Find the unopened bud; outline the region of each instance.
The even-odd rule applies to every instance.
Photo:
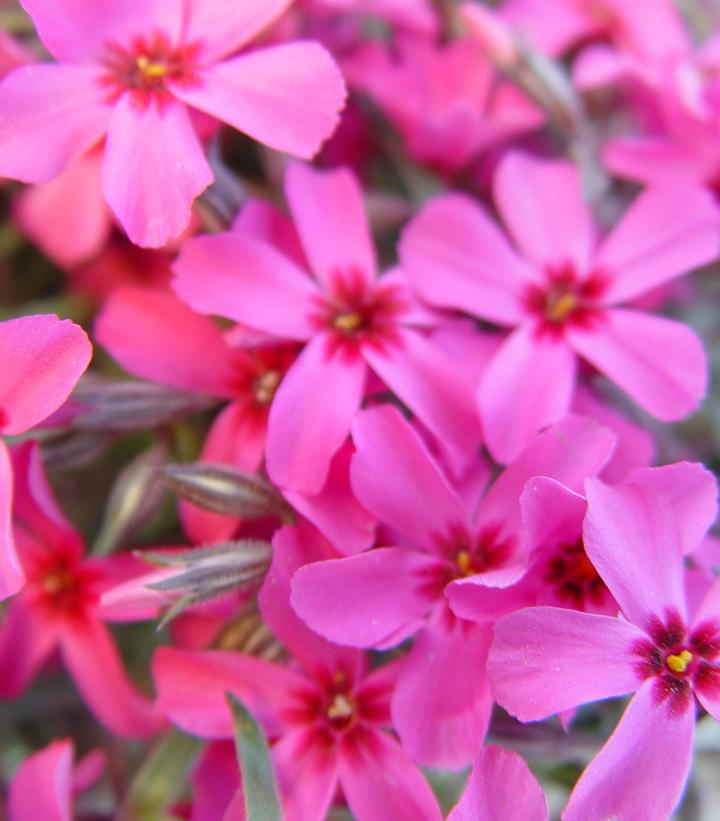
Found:
[[[260,477],[247,475],[227,466],[202,463],[195,463],[184,465],[167,465],[158,472],[166,484],[176,493],[201,508],[225,515],[246,518],[257,518],[273,515],[278,515],[287,518],[292,515],[289,507],[282,497],[272,485]]]

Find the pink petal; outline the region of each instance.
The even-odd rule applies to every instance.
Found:
[[[250,52],[202,70],[202,83],[192,86],[175,85],[173,94],[188,104],[229,124],[261,143],[304,159],[310,159],[335,129],[346,94],[342,76],[328,52],[317,43],[295,42]]]
[[[288,166],[285,178],[285,194],[312,272],[326,288],[331,290],[336,283],[349,275],[370,286],[376,275],[375,251],[365,212],[362,189],[354,174],[346,168],[321,171],[295,161]]]
[[[331,644],[308,628],[291,607],[290,596],[290,583],[293,576],[302,566],[311,566],[337,554],[313,528],[304,524],[299,527],[284,527],[276,533],[273,539],[273,554],[272,563],[258,598],[258,603],[264,621],[274,634],[313,678],[327,681],[339,670],[352,677],[359,675],[362,664],[362,654],[356,650]]]
[[[22,5],[30,15],[43,43],[57,59],[70,62],[79,62],[102,56],[109,42],[127,43],[137,36],[158,30],[171,42],[176,42],[182,30],[184,5],[174,0],[145,0],[141,3],[135,2],[116,3],[111,0],[103,0],[89,4],[83,0],[22,0]]]
[[[153,674],[158,694],[156,707],[171,721],[187,733],[208,738],[233,738],[232,717],[225,697],[226,691],[235,694],[253,714],[270,736],[277,736],[283,728],[279,713],[287,703],[289,693],[306,691],[309,683],[303,676],[282,666],[236,652],[219,651],[188,652],[162,646],[155,653],[153,660]]]
[[[291,605],[310,628],[331,641],[357,647],[381,646],[399,642],[416,631],[433,603],[433,596],[423,589],[429,574],[438,567],[436,560],[418,552],[402,548],[379,548],[351,557],[313,563],[298,570],[292,581]]]
[[[244,813],[244,794],[239,783],[240,773],[234,744],[230,742],[212,742],[205,747],[193,769],[189,780],[192,786],[192,810],[191,821],[217,821],[221,819],[231,821],[231,817],[223,815],[229,808],[234,796],[239,793],[242,800],[242,808]],[[245,821],[244,815],[236,816],[236,821]]]
[[[300,821],[311,821],[325,818],[337,789],[337,759],[334,746],[318,742],[317,733],[312,729],[303,728],[287,734],[272,747],[272,754],[277,782],[285,818]]]
[[[441,821],[442,817],[436,798],[419,769],[411,763],[406,754],[392,738],[384,733],[364,727],[358,727],[355,731],[345,735],[340,741],[338,755],[338,770],[342,789],[350,809],[357,821],[376,821],[381,818],[385,821]]]
[[[121,287],[113,290],[96,320],[95,337],[127,371],[137,376],[184,390],[198,391],[221,396],[232,396],[235,392],[233,383],[239,376],[232,351],[226,343],[219,328],[209,319],[193,311],[171,294],[142,288]]]
[[[535,433],[547,425],[557,421],[567,413],[575,385],[576,371],[576,359],[574,353],[562,338],[540,333],[532,324],[518,328],[508,337],[483,374],[478,391],[478,401],[487,446],[495,459],[502,463],[510,462],[525,448]]]
[[[636,819],[663,819],[670,818],[683,790],[691,762],[695,715],[695,709],[684,710],[679,716],[669,716],[665,707],[653,704],[654,680],[648,680],[641,687],[630,702],[619,724],[604,746],[586,769],[574,789],[562,815],[563,821],[604,821],[609,818]]]
[[[489,654],[487,668],[495,698],[502,707],[522,721],[538,720],[584,703],[626,694],[638,686],[638,678],[631,650],[634,643],[645,638],[645,634],[631,624],[616,618],[551,607],[538,606],[521,610],[503,617],[494,626],[494,641]]]
[[[318,292],[316,286],[302,270],[266,242],[239,231],[233,231],[218,235],[197,237],[186,242],[173,268],[175,274],[174,287],[177,294],[197,311],[228,317],[256,329],[285,338],[304,340],[314,333],[315,328],[309,318]]]
[[[513,751],[490,745],[479,752],[474,761],[472,770],[465,790],[460,800],[447,817],[447,821],[508,821],[513,818],[525,821],[546,821],[549,817],[547,803],[541,787],[521,756]]]
[[[456,579],[445,588],[445,595],[452,612],[459,618],[481,623],[485,622],[494,623],[499,617],[535,603],[536,599],[534,585],[522,581],[507,587],[489,587],[482,584],[482,576],[472,576],[472,577]]]
[[[14,540],[11,522],[13,499],[13,469],[6,446],[0,438],[0,600],[7,598],[20,590],[25,582],[25,576],[21,567]]]
[[[663,421],[670,421],[682,418],[694,410],[705,395],[707,382],[707,364],[702,342],[692,330],[683,324],[665,318],[627,310],[612,310],[605,312],[602,323],[592,329],[568,328],[566,337],[575,351],[587,360],[628,394],[640,407]]]
[[[651,488],[662,497],[673,509],[679,531],[682,553],[687,555],[696,549],[717,517],[718,507],[718,492],[717,481],[713,474],[698,463],[681,462],[660,467],[638,469],[627,475],[625,483]]]
[[[355,497],[350,482],[350,461],[354,451],[349,440],[335,455],[332,459],[326,483],[320,493],[314,496],[307,496],[287,490],[284,495],[294,509],[313,523],[338,551],[345,555],[353,555],[372,546],[375,539],[376,520]]]
[[[271,479],[281,487],[312,495],[320,492],[327,478],[331,460],[348,435],[353,419],[359,408],[365,385],[367,367],[361,358],[334,351],[332,339],[329,334],[323,332],[309,342],[286,374],[278,389],[270,410],[266,453],[267,469]]]
[[[204,0],[190,0],[186,4],[189,8],[189,19],[185,37],[188,42],[200,41],[203,63],[210,63],[237,50],[253,39],[280,16],[293,0],[243,0],[242,4],[231,0],[215,0],[211,2]]]
[[[151,701],[137,690],[128,678],[116,647],[106,626],[98,620],[89,618],[82,623],[73,622],[64,627],[60,636],[60,645],[65,663],[82,697],[94,714],[111,732],[126,738],[143,738],[154,734],[162,728],[163,722]]]
[[[541,160],[518,152],[507,153],[497,168],[494,184],[494,197],[504,221],[517,245],[530,260],[541,266],[571,262],[581,271],[586,270],[595,242],[595,232],[590,213],[583,200],[578,172],[570,162]]]
[[[152,100],[141,108],[128,92],[115,105],[109,127],[103,166],[102,185],[108,203],[133,243],[145,247],[159,247],[180,234],[186,227],[190,218],[193,200],[214,180],[186,107],[171,100],[160,103]]]
[[[477,450],[481,437],[480,422],[473,397],[460,368],[440,350],[418,333],[408,329],[399,334],[399,343],[384,352],[370,345],[363,346],[363,356],[374,371],[431,432],[440,439],[453,451],[463,454]]]
[[[609,487],[597,479],[588,479],[585,485],[588,509],[584,524],[583,539],[586,552],[628,619],[644,629],[652,617],[662,616],[667,608],[674,608],[685,617],[682,550],[676,509],[653,488],[637,484]]]
[[[463,525],[469,530],[470,525],[468,513],[455,492],[416,432],[394,407],[382,406],[363,411],[353,425],[353,437],[357,450],[351,465],[351,481],[359,500],[382,521],[392,527],[418,547],[432,550],[440,531],[450,525]]]
[[[696,179],[701,183],[699,177],[711,169],[704,169],[702,159],[694,152],[666,137],[627,137],[610,140],[603,151],[603,162],[612,173],[620,176],[647,183],[679,185]]]
[[[28,596],[21,593],[7,605],[0,627],[0,695],[4,698],[14,698],[21,694],[48,658],[57,643],[57,631],[38,615],[37,611],[28,600]]]
[[[103,196],[100,183],[100,171],[101,155],[99,151],[94,151],[73,162],[66,171],[48,182],[24,190],[19,193],[14,203],[13,216],[17,225],[41,250],[62,268],[69,268],[86,261],[100,252],[108,241],[113,225],[110,213]]]
[[[603,300],[607,305],[630,300],[676,277],[713,260],[720,249],[720,232],[718,228],[717,207],[709,191],[675,186],[649,189],[640,194],[611,233],[603,242],[595,259],[596,267],[611,274],[609,288],[603,295]]]
[[[392,713],[394,724],[404,748],[413,759],[431,767],[457,769],[467,764],[483,742],[492,708],[490,684],[484,670],[491,634],[490,627],[455,621],[450,629],[441,623],[430,625],[418,635],[412,648],[406,658],[393,696]]]
[[[520,500],[522,516],[522,525],[525,532],[530,553],[545,548],[573,544],[580,540],[582,533],[582,525],[586,510],[586,502],[584,498],[555,480],[544,476],[539,476],[527,481]]]
[[[68,320],[61,320],[54,315],[35,315],[0,322],[0,405],[2,421],[0,433],[11,434],[22,433],[38,424],[62,405],[87,367],[93,351],[86,334],[79,326]]]
[[[0,176],[31,182],[44,182],[56,176],[99,141],[107,130],[110,119],[111,110],[104,102],[107,92],[99,82],[96,68],[76,65],[32,64],[15,70],[5,77],[0,86]]]
[[[54,741],[40,751],[26,758],[20,766],[10,785],[7,808],[9,821],[31,821],[36,818],[45,821],[71,821],[73,815],[72,806],[72,785],[73,743],[68,739]]]
[[[462,194],[446,194],[429,202],[403,231],[399,250],[401,266],[422,297],[434,305],[459,309],[479,317],[503,324],[514,325],[523,319],[519,293],[523,282],[532,275],[511,248],[502,233],[475,201]]]
[[[250,234],[257,238],[262,239],[279,251],[301,268],[307,268],[307,261],[296,230],[292,220],[275,206],[267,201],[251,199],[242,206],[232,226],[232,230]]]

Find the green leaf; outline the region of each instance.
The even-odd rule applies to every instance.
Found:
[[[225,694],[233,716],[237,754],[242,775],[245,799],[246,821],[283,821],[266,739],[257,723],[239,699],[230,693]]]

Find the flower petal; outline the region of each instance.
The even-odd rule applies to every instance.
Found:
[[[106,133],[110,120],[111,110],[104,102],[106,91],[99,82],[97,69],[85,66],[46,64],[33,64],[19,68],[7,75],[0,85],[0,176],[31,182],[44,182],[60,174],[74,160],[90,149]]]
[[[186,107],[172,100],[158,102],[151,100],[141,108],[130,94],[124,94],[115,105],[109,127],[102,173],[102,187],[108,203],[133,243],[145,247],[159,247],[182,232],[190,219],[192,202],[214,179]]]
[[[604,312],[603,321],[592,329],[568,328],[566,334],[568,341],[576,351],[622,389],[647,412],[664,421],[671,421],[685,417],[694,410],[705,395],[707,383],[707,366],[705,352],[701,341],[691,329],[676,321],[635,311],[616,309]]]
[[[337,757],[333,746],[319,742],[316,730],[303,728],[288,733],[272,747],[272,757],[285,818],[303,820],[321,819],[325,818],[337,789],[338,778],[337,771]]]
[[[535,433],[547,425],[557,421],[567,413],[574,389],[576,376],[576,357],[564,340],[553,335],[539,333],[533,325],[520,326],[506,340],[493,358],[482,376],[477,395],[483,428],[488,448],[495,459],[502,463],[509,463],[526,447]]]
[[[313,495],[319,493],[326,481],[332,458],[348,436],[352,422],[359,408],[365,385],[367,368],[363,360],[353,355],[345,357],[342,352],[333,351],[332,338],[327,333],[321,333],[309,342],[288,371],[278,389],[270,410],[266,454],[267,468],[271,479],[281,487]]]
[[[57,642],[57,633],[51,626],[40,618],[26,596],[21,593],[8,604],[0,626],[0,697],[5,698],[14,698],[21,694],[49,657]]]
[[[73,815],[72,808],[72,785],[73,743],[68,739],[54,741],[40,751],[27,757],[20,766],[10,785],[7,808],[9,821],[28,821],[32,819],[41,819],[45,821],[71,821]]]
[[[628,819],[663,819],[670,818],[683,790],[691,762],[695,715],[694,708],[683,711],[679,716],[668,716],[664,707],[654,704],[652,692],[655,682],[651,679],[644,683],[632,699],[614,732],[577,782],[562,816],[563,821],[604,821],[609,818]]]
[[[0,601],[18,592],[22,587],[25,581],[25,576],[21,567],[13,535],[11,523],[13,498],[13,467],[5,444],[0,438]]]
[[[204,69],[201,83],[192,86],[174,85],[173,94],[188,104],[217,118],[269,147],[309,160],[336,127],[346,93],[342,77],[330,54],[319,43],[295,42],[250,52]]]
[[[62,405],[87,367],[92,354],[92,347],[86,334],[79,326],[68,320],[61,320],[55,315],[20,316],[0,323],[0,408],[3,412],[0,433],[11,434],[23,433],[45,419]]]
[[[645,638],[645,634],[631,624],[616,618],[551,607],[538,606],[520,610],[499,619],[494,628],[494,641],[489,653],[487,668],[495,698],[502,707],[522,721],[539,720],[585,703],[626,694],[635,690],[639,683],[631,651],[634,643]]]

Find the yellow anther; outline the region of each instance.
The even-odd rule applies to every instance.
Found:
[[[349,333],[355,332],[361,328],[363,324],[363,316],[358,312],[350,312],[337,315],[333,320],[333,326],[338,330]]]
[[[691,652],[687,650],[683,650],[679,654],[667,656],[666,664],[673,672],[680,673],[684,673],[692,660],[693,656]]]
[[[551,297],[547,299],[546,310],[546,315],[549,320],[553,322],[560,322],[567,318],[570,313],[575,310],[578,304],[576,296],[570,293],[566,293],[556,299]]]
[[[164,63],[158,62],[154,62],[144,55],[139,55],[136,60],[136,65],[143,76],[150,80],[161,79],[167,75],[167,67]]]
[[[55,595],[72,587],[74,583],[74,579],[73,574],[65,570],[57,570],[45,576],[42,583],[44,591],[51,595]]]
[[[472,575],[473,573],[471,555],[467,550],[460,550],[456,555],[455,560],[461,574],[465,576]]]
[[[262,405],[271,404],[282,377],[280,372],[276,370],[269,370],[260,376],[255,382],[253,387],[255,397],[258,403]]]
[[[341,693],[336,695],[327,710],[327,717],[334,720],[341,719],[346,719],[352,716],[354,709],[353,703],[347,695]]]

